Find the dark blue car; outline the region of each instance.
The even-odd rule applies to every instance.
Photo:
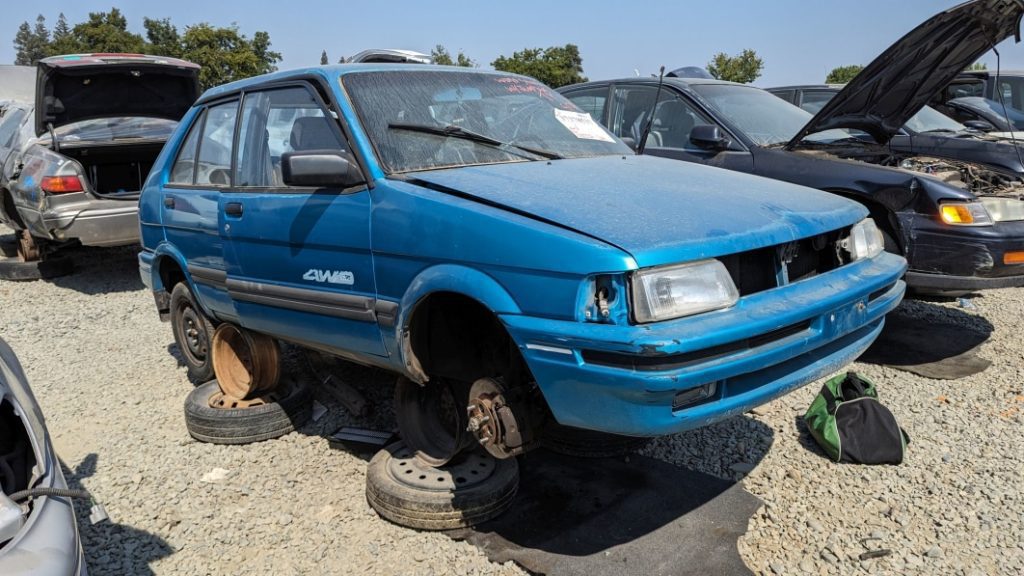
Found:
[[[665,159],[639,156],[562,96],[528,77],[438,66],[359,64],[316,67],[253,78],[209,90],[195,103],[158,159],[141,196],[141,272],[194,377],[211,378],[211,330],[221,327],[303,346],[401,374],[396,409],[406,443],[441,462],[463,445],[466,434],[500,458],[518,454],[536,444],[547,422],[634,437],[670,434],[736,415],[841,369],[869,347],[904,294],[905,259],[883,252],[881,235],[863,207],[847,199],[778,181]],[[453,397],[457,424],[445,429],[438,396]]]

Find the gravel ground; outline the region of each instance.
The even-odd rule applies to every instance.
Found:
[[[437,534],[402,529],[378,518],[363,499],[365,460],[330,448],[324,436],[343,424],[391,427],[386,373],[351,366],[342,377],[356,384],[379,409],[368,420],[353,417],[327,393],[318,391],[318,401],[329,409],[325,417],[282,439],[250,446],[224,447],[193,442],[185,430],[181,404],[191,386],[177,358],[169,325],[159,322],[151,298],[138,279],[134,249],[83,250],[75,275],[46,282],[0,283],[0,330],[23,362],[73,487],[85,487],[107,506],[112,522],[91,527],[84,506],[78,509],[84,547],[92,574],[524,574],[516,566],[491,564],[478,549]],[[954,382],[930,380],[884,367],[859,364],[855,368],[872,377],[912,439],[907,460],[899,467],[838,466],[823,458],[798,420],[820,386],[812,385],[749,414],[704,429],[657,440],[643,450],[648,455],[725,478],[744,480],[747,489],[765,502],[738,545],[746,564],[757,573],[778,574],[1024,574],[1024,451],[1023,355],[1019,340],[1024,325],[1023,290],[1005,290],[974,298],[972,310],[955,303],[906,302],[898,313],[944,317],[972,326],[995,326],[980,354],[995,363],[985,373]],[[857,556],[876,547],[891,549],[891,556],[862,561]],[[304,369],[295,352],[287,360],[291,370]]]

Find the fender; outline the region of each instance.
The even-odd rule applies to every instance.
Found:
[[[154,251],[153,264],[151,271],[151,279],[154,292],[162,291],[169,292],[163,283],[160,272],[166,258],[175,262],[183,272],[187,284],[193,295],[198,295],[199,293],[196,285],[188,270],[187,261],[183,254],[174,246],[166,242],[160,242]],[[215,317],[212,312],[206,305],[201,298],[195,297],[195,299],[202,310],[210,319]]]
[[[428,268],[417,275],[412,281],[401,300],[393,334],[384,334],[385,339],[399,344],[391,348],[396,349],[407,374],[415,381],[422,383],[426,382],[427,378],[415,357],[411,353],[411,348],[407,338],[409,323],[417,304],[431,294],[441,292],[452,292],[474,299],[497,315],[504,314],[521,314],[521,309],[509,293],[494,278],[478,270],[457,264],[442,264]]]

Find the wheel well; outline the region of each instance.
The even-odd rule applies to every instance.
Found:
[[[406,358],[407,363],[420,369],[424,376],[447,378],[468,382],[485,377],[504,377],[509,381],[524,382],[522,371],[528,371],[517,348],[500,321],[494,313],[476,300],[461,294],[449,292],[439,292],[427,296],[416,305],[407,329],[407,355],[410,351],[414,358]]]
[[[0,208],[9,220],[16,224],[19,228],[24,229],[25,227],[21,219],[13,202],[13,198],[10,192],[5,189],[0,189]]]
[[[165,291],[171,292],[177,283],[186,281],[186,277],[182,269],[174,259],[166,256],[159,259],[158,269],[158,273]]]

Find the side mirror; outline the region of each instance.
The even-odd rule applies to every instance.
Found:
[[[324,188],[347,188],[366,183],[354,159],[347,154],[336,150],[308,150],[287,152],[282,155],[282,174],[285,185]]]
[[[730,140],[723,135],[717,125],[711,125],[703,124],[694,126],[690,134],[690,141],[695,145],[700,148],[708,150],[724,150],[728,148],[730,144]]]
[[[967,127],[967,128],[983,132],[991,132],[995,130],[995,126],[987,121],[983,120],[969,120],[962,123]]]

